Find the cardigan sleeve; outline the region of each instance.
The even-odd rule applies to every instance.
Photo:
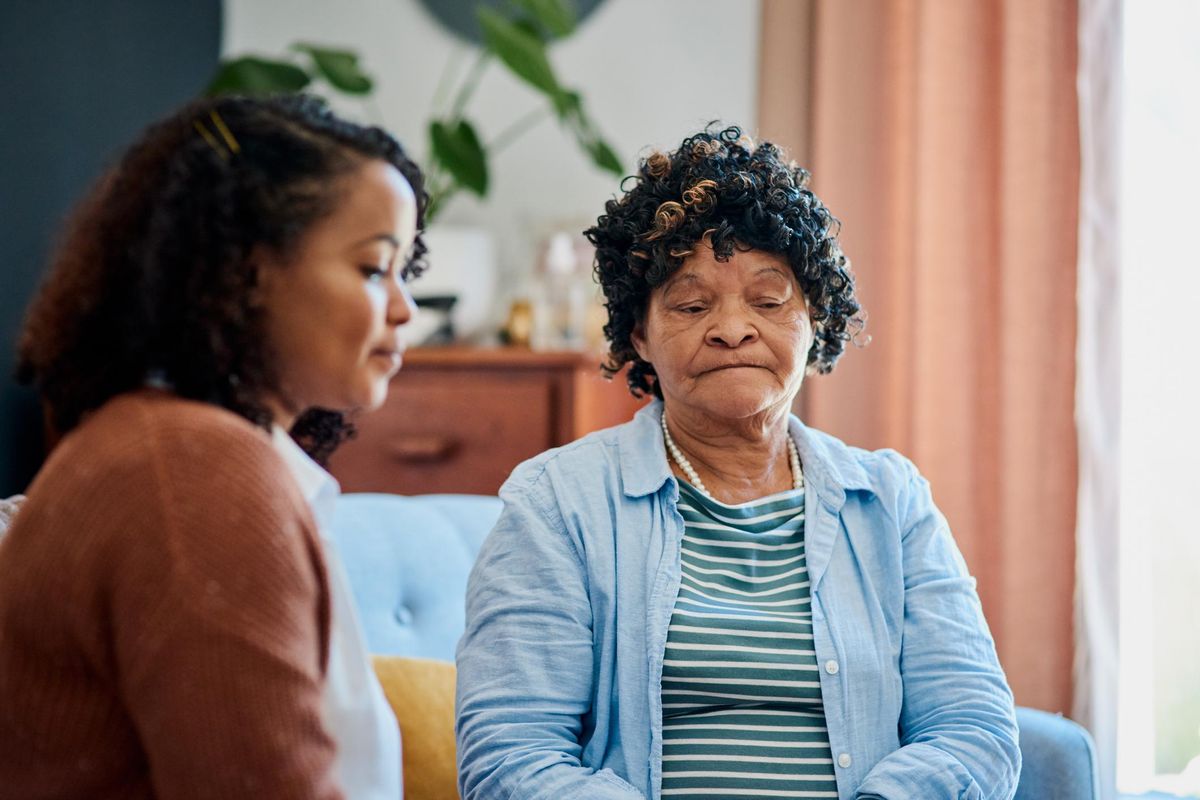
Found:
[[[144,496],[136,499],[143,509],[112,543],[112,579],[106,589],[117,685],[144,750],[155,795],[162,798],[280,797],[331,800],[342,796],[333,779],[334,744],[323,725],[321,709],[330,620],[328,589],[314,524],[297,490],[288,482],[284,466],[266,442],[245,432],[165,431],[152,427],[147,432],[151,478]]]

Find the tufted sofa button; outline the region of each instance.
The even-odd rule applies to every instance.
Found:
[[[395,610],[394,615],[397,622],[402,625],[410,625],[413,621],[413,612],[406,606],[401,605]]]

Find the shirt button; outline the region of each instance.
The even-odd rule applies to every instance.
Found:
[[[847,753],[843,753],[838,756],[838,765],[843,768],[848,768],[852,765],[852,760],[851,756]]]
[[[828,674],[832,675],[836,675],[839,671],[839,667],[838,663],[834,660],[828,660],[825,664],[825,670]]]

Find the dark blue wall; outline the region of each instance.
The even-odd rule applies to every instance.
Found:
[[[216,67],[220,48],[221,0],[0,0],[0,498],[25,488],[41,460],[41,419],[36,397],[13,381],[14,351],[25,308],[39,280],[64,217],[83,192],[143,126],[199,93]]]

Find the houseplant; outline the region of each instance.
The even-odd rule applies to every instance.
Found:
[[[430,199],[429,220],[436,219],[450,198],[464,190],[486,198],[490,182],[489,160],[546,117],[554,117],[595,166],[618,177],[624,175],[620,159],[603,138],[585,110],[582,94],[560,82],[548,56],[548,43],[573,34],[577,18],[567,0],[510,0],[499,9],[480,4],[475,10],[484,39],[467,71],[456,75],[451,61],[441,79],[427,130],[429,147],[424,166]],[[299,42],[278,58],[244,56],[223,60],[208,88],[208,93],[262,93],[323,90],[359,97],[370,95],[375,81],[362,68],[356,51]],[[493,62],[499,62],[540,97],[541,103],[486,141],[467,111],[483,74]]]

